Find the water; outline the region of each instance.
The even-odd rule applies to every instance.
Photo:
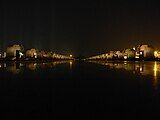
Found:
[[[46,119],[50,117],[54,119],[82,119],[86,118],[90,119],[97,118],[102,118],[107,119],[110,113],[116,113],[120,112],[123,113],[129,112],[133,113],[146,112],[160,111],[160,90],[159,86],[160,72],[160,62],[103,62],[97,61],[93,62],[71,61],[62,61],[60,62],[38,63],[34,62],[30,62],[20,63],[16,62],[6,63],[0,63],[0,110],[6,118],[11,117],[11,118],[18,117],[28,119],[41,119],[39,118]]]

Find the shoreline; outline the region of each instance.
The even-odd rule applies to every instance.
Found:
[[[6,60],[2,59],[4,60],[0,59],[0,62],[52,62],[65,61],[74,61],[71,59],[62,59],[64,60],[60,59],[58,59],[46,60],[48,59],[44,60],[46,59],[40,60]]]

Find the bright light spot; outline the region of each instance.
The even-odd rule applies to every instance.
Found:
[[[154,50],[154,54],[157,54],[159,52],[155,51]]]
[[[73,57],[73,55],[70,55],[70,57]]]
[[[124,56],[124,59],[127,59],[127,56]]]
[[[19,54],[22,56],[23,56],[23,53],[20,52]]]
[[[34,63],[34,66],[37,66],[37,63]]]
[[[157,74],[157,62],[155,62],[154,65],[154,75],[156,78]]]
[[[133,49],[134,50],[136,50],[135,46]]]
[[[158,55],[158,51],[154,51],[154,56],[157,57]]]
[[[69,62],[70,66],[70,69],[72,69],[73,62],[71,61]]]
[[[158,82],[157,77],[157,73],[158,69],[157,62],[155,62],[154,65],[154,78],[153,85],[156,89],[157,88]]]

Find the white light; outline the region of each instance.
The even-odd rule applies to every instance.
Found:
[[[20,52],[19,54],[22,56],[23,56],[23,53]]]
[[[73,55],[70,55],[70,57],[73,57]]]
[[[124,56],[124,59],[127,59],[127,56]]]

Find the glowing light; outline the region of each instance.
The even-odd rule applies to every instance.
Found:
[[[73,57],[73,55],[70,55],[70,57]]]
[[[154,56],[157,57],[158,55],[158,51],[154,51]]]
[[[124,59],[127,59],[127,56],[124,56]]]
[[[133,46],[133,50],[136,50],[135,46],[134,48]]]
[[[20,59],[24,54],[20,52],[19,54],[20,56]]]
[[[34,66],[37,66],[37,63],[34,63]]]
[[[156,90],[158,86],[157,73],[158,70],[157,63],[156,61],[154,64],[154,78],[153,85],[155,88]]]
[[[20,52],[19,54],[22,56],[23,56],[23,53]]]
[[[72,69],[73,62],[71,61],[69,62],[70,66],[70,69]]]
[[[154,76],[157,77],[157,62],[155,62],[154,65]]]
[[[155,51],[154,50],[154,54],[157,54],[159,52]]]

